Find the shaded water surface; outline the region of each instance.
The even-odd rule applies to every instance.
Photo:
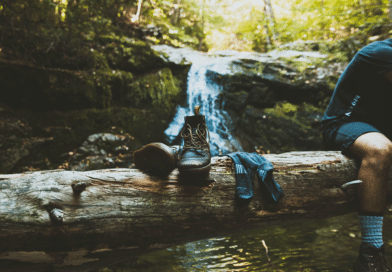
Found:
[[[148,254],[139,258],[136,264],[131,267],[119,266],[104,269],[99,272],[168,271],[352,271],[351,267],[357,256],[359,246],[361,242],[359,226],[356,213],[320,220],[310,220],[237,233],[228,237],[219,237],[198,241]],[[384,221],[384,237],[387,258],[392,264],[392,213],[387,211]],[[265,249],[262,243],[262,239],[266,242],[271,262],[268,262]]]

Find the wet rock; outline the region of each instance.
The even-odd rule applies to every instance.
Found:
[[[230,73],[222,73],[217,69],[212,69],[207,73],[208,77],[222,86],[221,99],[224,105],[224,109],[228,112],[231,118],[232,129],[245,151],[251,152],[256,151],[261,153],[270,152],[277,153],[296,150],[320,150],[324,149],[320,130],[321,118],[331,96],[337,81],[347,65],[346,63],[329,63],[323,60],[326,56],[316,55],[312,52],[298,52],[291,50],[270,52],[271,59],[251,57],[253,59],[237,59],[231,62]],[[318,46],[307,43],[302,45],[316,50]],[[286,57],[281,56],[286,53]]]
[[[129,151],[129,148],[127,146],[123,145],[121,146],[119,146],[114,149],[114,151],[116,154],[125,153]]]
[[[71,170],[82,171],[118,167],[128,167],[132,164],[133,160],[132,154],[133,152],[129,147],[135,146],[134,145],[135,138],[127,134],[128,135],[121,135],[109,133],[99,133],[88,136],[86,141],[84,141],[82,145],[73,152],[69,152],[69,157],[66,162],[63,163],[62,168]]]
[[[313,150],[319,150],[323,149],[323,145],[321,135],[319,128],[323,111],[305,103],[299,106],[296,106],[289,103],[278,103],[274,108],[262,109],[252,106],[247,106],[240,117],[236,117],[233,121],[237,135],[240,139],[246,151],[251,152],[257,151],[260,153],[278,153],[296,150],[300,151]],[[230,114],[235,116],[235,111]]]
[[[250,88],[248,100],[249,104],[260,108],[264,108],[273,107],[277,100],[276,95],[267,85],[263,83],[258,83],[260,84],[255,84]]]
[[[299,42],[284,45],[276,50],[267,53],[245,52],[239,52],[232,50],[217,51],[209,55],[208,60],[211,64],[205,65],[207,79],[221,86],[219,101],[222,109],[227,111],[229,117],[227,122],[235,138],[241,145],[245,151],[273,152],[278,153],[293,150],[314,150],[323,149],[320,130],[320,120],[331,96],[336,82],[348,63],[332,61],[325,45],[317,42]],[[156,46],[153,50],[160,50],[163,54],[167,54],[167,60],[175,63],[198,62],[200,58],[206,59],[206,54],[185,49],[170,48],[166,46]]]
[[[37,59],[37,66],[18,62],[0,61],[0,80],[2,84],[0,91],[0,107],[6,107],[15,112],[14,119],[6,120],[7,116],[0,114],[0,173],[21,172],[29,170],[45,170],[59,167],[69,160],[82,160],[89,156],[123,156],[117,160],[113,157],[114,165],[125,165],[121,161],[129,161],[129,153],[143,144],[164,139],[164,132],[175,113],[177,105],[184,102],[189,66],[183,64],[175,65],[163,58],[144,41],[119,37],[113,34],[99,37],[94,45],[85,55],[84,63],[75,62],[72,68],[62,65],[54,59]],[[87,137],[98,132],[113,132],[113,135],[125,135],[130,132],[136,139],[129,145],[123,143],[118,139],[111,139],[112,135],[96,135],[88,140]],[[150,34],[157,32],[158,28],[148,27]],[[112,141],[119,142],[117,146],[111,146]],[[112,164],[111,159],[103,162]],[[83,145],[83,140],[89,144]]]
[[[140,39],[146,39],[146,37],[154,37],[158,39],[162,38],[162,28],[154,25],[152,24],[150,24],[146,26],[135,25],[131,33],[133,37],[136,37]]]
[[[4,106],[0,106],[0,173],[9,173],[14,171],[19,162],[31,158],[34,165],[45,163],[46,154],[40,150],[49,144],[54,140],[50,137],[38,137],[34,134],[33,130],[29,125],[27,121],[16,112],[9,108]]]
[[[107,168],[111,168],[115,167],[115,163],[114,163],[113,159],[109,158],[105,156],[88,156],[81,161],[76,164],[71,166],[69,169],[75,171],[83,171],[101,169]]]
[[[190,56],[194,56],[198,54],[200,55],[204,55],[204,53],[199,52],[199,53],[189,48],[176,48],[166,45],[154,45],[156,46],[152,46],[152,49],[156,51],[160,55],[162,59],[169,63],[177,65],[188,65],[190,66],[192,62],[189,58]]]
[[[287,101],[293,103],[297,103],[307,102],[316,105],[323,103],[330,98],[337,80],[346,67],[347,63],[332,63],[319,66],[308,64],[292,64],[291,61],[284,62],[280,60],[273,62],[255,62],[250,66],[249,61],[243,62],[238,60],[231,64],[231,73],[222,74],[219,70],[212,69],[207,72],[208,78],[223,86],[223,91],[222,96],[224,100],[230,101],[231,97],[230,93],[245,91],[251,94],[249,101],[255,105],[263,108],[272,106],[279,101]]]

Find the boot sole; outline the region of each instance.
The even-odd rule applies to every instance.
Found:
[[[211,169],[211,164],[208,164],[208,165],[198,168],[192,168],[178,169],[180,174],[183,175],[189,176],[190,175],[194,175],[201,176],[208,175]]]
[[[141,170],[148,171],[152,173],[152,174],[164,176],[169,174],[173,171],[176,166],[176,161],[174,155],[171,150],[171,148],[161,143],[152,143],[145,146],[138,150],[134,151],[133,156],[135,167]]]

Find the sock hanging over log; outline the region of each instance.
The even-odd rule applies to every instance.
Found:
[[[256,153],[238,152],[231,153],[227,155],[232,158],[235,164],[236,188],[236,196],[243,199],[250,199],[253,195],[253,181],[255,173],[257,173],[258,180],[263,183],[264,186],[268,191],[274,201],[278,201],[280,197],[284,196],[283,191],[277,182],[273,179],[272,175],[273,169],[273,165],[265,158]]]

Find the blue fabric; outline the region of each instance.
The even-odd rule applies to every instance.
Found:
[[[362,237],[362,242],[366,244],[368,244],[376,248],[380,248],[383,244],[382,233],[383,220],[383,216],[364,216],[360,215],[359,218],[360,225]]]
[[[383,133],[373,126],[369,124],[361,122],[351,122],[342,125],[331,132],[324,133],[323,136],[325,145],[327,149],[332,150],[338,150],[342,151],[342,154],[352,158],[354,155],[349,148],[354,141],[360,136],[366,133],[371,132],[376,132]],[[390,140],[392,137],[385,134]]]
[[[255,174],[257,173],[258,181],[263,184],[274,201],[278,201],[280,197],[284,195],[281,188],[272,177],[273,165],[265,158],[256,153],[238,152],[234,152],[227,155],[234,161],[235,165],[236,187],[236,196],[242,199],[250,199],[253,195],[253,182]]]
[[[361,49],[354,57],[343,72],[338,81],[327,109],[322,119],[322,128],[323,132],[332,129],[341,124],[340,122],[359,121],[371,124],[381,130],[390,129],[392,124],[392,119],[388,117],[392,116],[392,108],[391,104],[392,98],[392,84],[383,76],[387,72],[392,71],[392,38],[387,40],[374,42]]]

